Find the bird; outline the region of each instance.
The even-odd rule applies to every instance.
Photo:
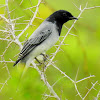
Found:
[[[40,25],[32,34],[26,42],[25,42],[17,60],[16,61],[13,66],[14,66],[18,63],[20,62],[25,64],[25,66],[29,66],[33,59],[38,56],[44,52],[46,52],[48,50],[58,41],[61,34],[61,32],[63,24],[70,20],[78,20],[78,18],[73,16],[71,13],[65,10],[59,10],[57,11],[56,11],[43,21]]]

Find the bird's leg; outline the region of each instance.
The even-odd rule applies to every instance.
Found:
[[[43,57],[44,61],[44,63],[47,59],[48,55],[41,53],[40,56],[41,54],[44,58]]]
[[[42,64],[35,56],[35,60],[41,65]]]
[[[45,62],[48,58],[48,55],[41,53],[40,55],[44,56],[43,57],[44,62],[43,71],[44,73],[46,66]]]

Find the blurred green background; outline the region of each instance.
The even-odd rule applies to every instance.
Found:
[[[77,85],[80,93],[81,93],[82,97],[84,97],[88,91],[92,86],[92,82],[96,82],[100,83],[100,8],[96,8],[94,9],[85,10],[79,19],[75,24],[70,33],[65,40],[64,43],[69,45],[62,45],[61,48],[62,50],[58,53],[53,61],[57,61],[55,63],[56,66],[68,75],[71,79],[75,80],[76,74],[78,69],[79,69],[78,73],[77,80],[83,79],[83,78],[91,75],[95,75],[95,77],[86,80],[78,83]],[[29,68],[23,78],[20,81],[20,71],[17,67],[13,67],[13,63],[0,63],[0,89],[1,87],[0,94],[0,100],[43,100],[44,98],[44,94],[50,94],[49,90],[47,88],[41,79],[37,71],[33,68]],[[25,41],[43,21],[46,18],[55,11],[58,10],[62,9],[66,10],[70,12],[76,17],[80,14],[79,7],[84,8],[87,2],[89,2],[88,3],[87,7],[100,6],[100,0],[43,0],[39,7],[39,12],[36,17],[40,17],[34,20],[33,25],[30,26],[20,38],[21,42]],[[53,87],[55,91],[61,99],[62,100],[81,100],[81,99],[77,94],[76,90],[73,83],[68,79],[64,77],[63,76],[63,75],[52,66],[49,66],[49,67],[46,72],[46,77],[48,82],[52,85],[58,80],[59,80],[55,85],[54,87]],[[31,11],[25,8],[28,8],[33,6],[37,6],[38,0],[25,0],[21,3],[22,0],[8,0],[9,2],[9,10],[13,12],[10,13],[12,19],[23,16],[22,18],[16,21],[15,22],[15,30],[23,30],[27,24],[16,24],[19,23],[27,23],[33,15],[32,10],[33,12],[37,9],[32,7]],[[20,52],[20,50],[18,46],[14,43],[12,43],[10,47],[7,50],[4,56],[4,59],[8,61],[10,57],[14,62],[16,60],[18,56],[14,57],[14,56]],[[93,88],[87,96],[85,100],[93,100],[97,95],[100,89],[100,84],[96,84],[94,90]],[[5,6],[1,7],[3,5],[5,5],[5,0],[0,0],[0,8],[0,14],[5,14],[5,17],[8,18],[7,12],[5,8]],[[0,55],[2,55],[6,48],[9,42],[0,40]],[[2,30],[6,27],[7,27],[6,24],[2,18],[0,18],[0,30]],[[52,47],[47,53],[49,56],[56,51],[56,47]],[[64,36],[67,32],[68,31],[63,25],[61,36]],[[1,31],[0,34],[0,38],[5,38],[8,34]],[[64,24],[69,28],[70,28],[74,21],[70,21]],[[3,87],[2,83],[5,83],[5,81],[8,77],[10,72],[11,77]],[[18,35],[21,31],[16,31],[14,35]],[[53,98],[49,98],[46,100],[56,100]],[[64,38],[62,37],[59,39],[61,40]],[[2,58],[0,58],[0,61],[2,61]],[[77,7],[74,6],[76,5]],[[73,34],[75,35],[70,35]],[[9,69],[9,74],[8,72]]]

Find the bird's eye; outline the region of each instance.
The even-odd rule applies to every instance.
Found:
[[[67,14],[65,13],[62,14],[65,16],[67,16]]]

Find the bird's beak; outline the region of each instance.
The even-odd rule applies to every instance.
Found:
[[[77,20],[79,19],[77,18],[73,16],[74,17],[70,17],[70,20],[74,20],[72,19]]]

